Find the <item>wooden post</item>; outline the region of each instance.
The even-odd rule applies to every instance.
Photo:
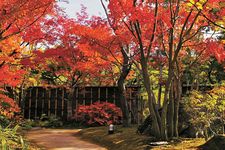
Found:
[[[86,87],[84,87],[83,94],[83,105],[87,104],[86,103]]]
[[[44,114],[44,107],[45,97],[45,93],[46,89],[44,87],[43,90],[41,100],[42,103],[41,108],[41,114]]]
[[[38,105],[37,107],[38,97],[38,87],[36,87],[35,100],[35,121],[37,118],[37,109]]]
[[[140,113],[139,108],[140,103],[139,99],[140,101],[139,96],[136,95],[136,99],[137,113],[137,123],[139,127],[140,123],[139,117]]]
[[[56,88],[55,97],[55,116],[57,116],[57,108],[58,98],[57,94],[58,96],[58,88]]]
[[[25,110],[24,101],[24,94],[23,83],[21,86],[20,100],[20,105],[23,116],[24,116],[24,108]]]
[[[128,111],[129,109],[129,116],[131,120],[131,121],[136,122],[135,119],[135,110],[132,106],[133,99],[132,98],[132,89],[130,86],[129,91],[129,98],[125,100],[129,101],[128,102],[129,106]],[[126,87],[125,86],[126,90],[126,92],[128,88]],[[133,114],[133,119],[132,116],[132,112]]]
[[[29,106],[28,115],[28,119],[31,119],[31,99],[32,93],[32,89],[31,87],[29,94]]]
[[[141,105],[140,116],[140,121],[142,124],[143,120],[143,111],[145,107],[145,105],[142,95],[140,98]]]
[[[48,116],[50,116],[51,111],[50,113],[51,106],[51,102],[50,104],[51,100],[51,87],[49,91],[48,106]]]
[[[64,112],[64,99],[65,89],[63,87],[62,92],[62,108],[61,115],[63,118]]]
[[[70,87],[69,90],[68,94],[67,109],[67,120],[71,119],[71,118],[73,114],[73,106],[72,106],[74,98],[74,87]]]
[[[17,88],[12,87],[12,89],[13,99],[17,102],[18,102],[16,92],[15,88],[16,89]]]
[[[106,87],[106,102],[108,102],[108,87]]]
[[[129,106],[130,104],[129,108],[130,106],[130,112],[132,109],[132,99],[133,101],[132,96],[132,88],[129,88]]]
[[[98,87],[98,102],[100,102],[100,87]]]
[[[94,87],[91,87],[91,105],[93,102],[93,89],[92,88]]]
[[[113,102],[115,105],[116,97],[116,90],[115,92],[116,88],[114,86],[113,90],[114,88],[113,92],[114,98]]]
[[[76,89],[76,107],[78,106],[78,93],[79,95],[78,86]],[[78,108],[76,108],[76,109],[77,109]]]
[[[79,90],[77,86],[75,92],[76,92],[75,95],[75,99],[76,101],[75,100],[76,104],[75,108],[76,106],[75,111],[75,118],[77,122],[77,118],[78,104],[78,98],[79,100],[78,96],[79,92],[78,90]]]
[[[137,104],[138,108],[137,106],[138,113],[137,118],[138,116],[137,121],[139,122],[137,122],[139,126],[142,122],[142,111],[143,113],[142,108],[142,101],[141,96],[138,95],[137,98]]]

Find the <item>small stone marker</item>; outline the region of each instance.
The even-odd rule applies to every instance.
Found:
[[[108,134],[113,134],[114,132],[114,125],[112,124],[110,124],[108,128]]]

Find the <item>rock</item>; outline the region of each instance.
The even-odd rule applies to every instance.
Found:
[[[149,129],[149,125],[150,127],[152,123],[152,118],[150,114],[144,121],[141,125],[140,124],[137,130],[137,133],[143,134],[145,131]]]
[[[215,136],[209,140],[204,144],[198,147],[202,150],[225,150],[225,136],[221,135],[217,135]]]
[[[160,141],[156,142],[150,142],[149,145],[151,146],[155,146],[168,145],[168,142],[166,141]]]

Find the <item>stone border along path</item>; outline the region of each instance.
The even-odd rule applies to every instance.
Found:
[[[35,130],[31,130],[26,133],[25,136],[29,141],[34,143],[38,146],[39,146],[45,150],[108,150],[105,148],[92,143],[82,140],[75,136],[80,130],[81,129],[37,129]]]

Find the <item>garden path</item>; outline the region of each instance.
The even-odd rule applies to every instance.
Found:
[[[35,129],[37,130],[32,130],[28,131],[25,135],[28,140],[43,148],[45,150],[107,150],[107,149],[97,145],[83,140],[79,138],[80,137],[75,135],[82,129]]]

